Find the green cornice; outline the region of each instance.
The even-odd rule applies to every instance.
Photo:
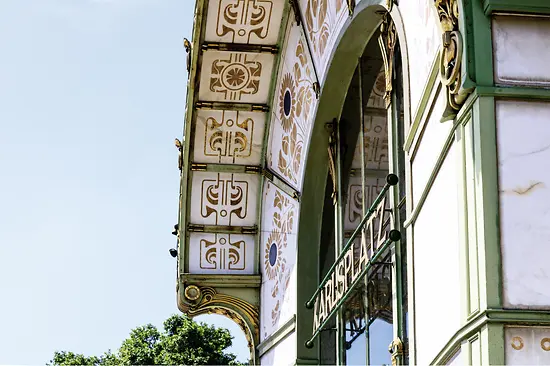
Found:
[[[490,15],[493,13],[500,13],[504,12],[517,13],[544,14],[550,14],[550,1],[546,0],[483,0],[483,9],[486,15]]]
[[[435,365],[444,364],[446,360],[452,357],[462,342],[480,331],[486,324],[517,325],[546,325],[550,324],[550,313],[546,311],[520,310],[500,309],[488,309],[471,318],[462,328],[455,333],[430,364]]]
[[[220,274],[194,274],[184,273],[179,276],[180,282],[186,284],[199,284],[206,287],[227,288],[259,288],[261,284],[261,275],[226,275]]]

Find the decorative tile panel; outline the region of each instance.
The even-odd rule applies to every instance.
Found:
[[[495,82],[502,84],[528,85],[549,87],[550,83],[550,70],[548,66],[548,60],[550,56],[550,19],[544,18],[501,16],[493,17],[493,36],[495,67]]]
[[[219,51],[205,51],[203,55],[199,91],[199,99],[203,101],[231,102],[240,103],[266,103],[269,93],[270,83],[274,59],[274,55],[265,53],[254,53]]]
[[[269,166],[291,185],[299,190],[302,184],[303,171],[308,142],[317,101],[314,93],[313,86],[315,79],[306,41],[299,27],[293,24],[288,32],[287,43],[283,55],[283,66],[279,76],[275,96],[267,160]]]
[[[280,0],[211,0],[209,3],[205,39],[206,42],[220,42],[250,44],[260,44],[273,45],[277,43],[284,6],[284,3]]]
[[[215,225],[246,226],[251,226],[256,223],[257,209],[257,200],[259,177],[253,174],[233,173],[194,172],[192,180],[191,207],[191,215],[190,222],[194,224]]]
[[[193,161],[201,163],[216,163],[250,165],[256,165],[260,164],[264,130],[266,119],[265,113],[257,112],[210,110],[198,110],[197,115],[195,133]]]
[[[507,365],[546,365],[550,364],[550,328],[546,327],[507,327],[505,330],[505,360]]]
[[[265,181],[262,202],[263,200],[262,230],[269,232],[273,231],[282,233],[297,234],[298,228],[299,203],[274,185],[271,181]]]
[[[339,32],[348,16],[348,9],[346,0],[300,0],[300,7],[305,20],[305,28],[312,47],[313,58],[319,75],[323,79],[331,51],[338,36]]]
[[[241,274],[254,274],[255,237],[252,235],[222,234],[209,233],[191,233],[189,241],[189,265],[190,273]]]
[[[295,271],[298,210],[299,206],[298,202],[276,187],[273,183],[267,181],[264,185],[261,243],[262,247],[260,251],[262,280],[261,301],[262,305],[261,318],[261,339],[265,338],[278,328],[278,326],[287,320],[296,312],[296,276]]]

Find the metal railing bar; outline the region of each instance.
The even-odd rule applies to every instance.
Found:
[[[315,331],[312,336],[309,340],[304,343],[307,348],[312,348],[314,339],[320,334],[321,329],[325,327],[332,317],[340,308],[345,302],[348,298],[350,293],[354,290],[357,285],[368,272],[372,268],[372,263],[377,261],[382,254],[385,254],[386,250],[392,243],[397,241],[401,239],[401,233],[397,230],[391,230],[389,234],[388,238],[381,247],[380,250],[375,253],[372,258],[370,258],[364,268],[348,289],[347,295],[342,297],[333,308],[331,311],[320,325]]]
[[[325,276],[319,285],[316,291],[306,303],[306,308],[311,309],[313,308],[313,303],[316,297],[326,283],[331,277],[331,273],[336,267],[339,262],[343,258],[355,239],[362,228],[366,223],[370,217],[375,211],[378,205],[390,187],[396,185],[399,181],[397,176],[394,174],[389,174],[386,178],[386,183],[377,197],[363,218],[358,227],[353,233],[338,257],[330,268]]]

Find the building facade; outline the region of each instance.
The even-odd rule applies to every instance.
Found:
[[[550,1],[538,0],[196,0],[193,36],[185,40],[189,76],[183,141],[180,146],[181,191],[179,196],[177,295],[178,309],[191,316],[214,312],[232,318],[246,333],[254,365],[351,364],[550,364],[550,232],[550,174],[547,169],[550,152],[550,112]]]

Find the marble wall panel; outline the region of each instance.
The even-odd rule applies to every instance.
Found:
[[[297,333],[293,332],[287,336],[278,344],[273,348],[267,352],[261,357],[260,361],[262,366],[291,366],[296,364],[297,352],[297,343],[296,334]]]
[[[414,225],[414,268],[415,290],[415,322],[419,325],[416,330],[417,365],[428,365],[451,337],[461,326],[461,298],[460,267],[459,216],[457,185],[457,172],[456,159],[457,147],[453,144],[446,158]]]
[[[233,274],[237,275],[250,274],[254,274],[255,242],[254,235],[221,234],[209,233],[191,233],[189,240],[189,272],[195,274]]]
[[[257,223],[257,206],[259,183],[259,176],[254,174],[234,173],[194,172],[192,177],[190,219],[190,223],[194,224],[213,225],[251,226]]]
[[[495,16],[492,24],[493,32],[495,82],[501,84],[515,84],[537,86],[550,86],[550,68],[548,68],[548,60],[550,56],[550,19],[545,18],[504,16]]]
[[[266,181],[264,185],[262,225],[260,255],[260,265],[262,277],[261,302],[260,337],[263,339],[273,333],[282,324],[292,317],[296,310],[296,250],[298,210],[299,206],[298,202],[276,187],[273,183]]]
[[[312,49],[312,55],[319,77],[323,78],[329,62],[331,53],[341,29],[348,17],[349,12],[346,0],[300,0],[299,5],[304,18],[304,24]]]
[[[277,43],[282,16],[285,5],[283,0],[209,0],[205,37],[205,42],[220,42],[250,44],[260,44],[273,45]]]
[[[550,328],[546,327],[507,327],[505,330],[505,360],[507,365],[546,365],[550,364]]]
[[[441,42],[441,33],[437,11],[432,1],[420,0],[407,0],[399,3],[399,9],[402,16],[406,35],[410,74],[410,87],[411,109],[413,116],[416,112],[432,66],[437,55]]]
[[[500,220],[504,294],[504,302],[506,307],[539,307],[550,308],[550,263],[548,259],[550,252],[550,172],[547,168],[550,160],[550,104],[537,102],[497,101],[496,106],[498,155],[499,162]]]
[[[199,100],[204,101],[242,103],[258,103],[263,104],[267,103],[270,88],[274,59],[274,55],[266,53],[255,53],[220,51],[204,51],[202,59],[199,92]]]
[[[301,190],[306,155],[312,123],[317,102],[313,87],[315,80],[313,68],[306,41],[300,27],[291,22],[287,31],[287,41],[282,54],[282,65],[278,78],[273,104],[273,110],[267,158],[268,166],[283,179],[297,190]]]
[[[412,162],[412,195],[413,207],[415,207],[421,195],[432,172],[438,157],[452,127],[452,123],[441,123],[440,119],[445,108],[446,102],[444,92],[440,92],[433,108],[430,116],[425,127],[415,155]]]
[[[196,120],[193,153],[193,162],[204,163],[225,164],[260,165],[263,140],[263,135],[266,119],[266,113],[224,110],[198,110]]]

